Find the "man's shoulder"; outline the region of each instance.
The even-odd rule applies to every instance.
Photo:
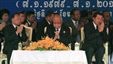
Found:
[[[62,25],[62,29],[66,30],[70,30],[71,27],[66,25],[64,22]]]
[[[47,25],[49,26],[45,26],[44,29],[47,28],[47,30],[51,30],[50,31],[54,29],[55,29],[53,25]]]
[[[67,26],[72,27],[73,25],[72,24],[72,20],[70,19],[66,20],[68,21],[62,22]]]
[[[73,21],[70,19],[65,20],[66,23],[69,23]]]
[[[93,22],[91,21],[92,22],[88,22],[88,23],[84,25],[84,30],[88,30],[88,31],[92,29],[93,29]]]
[[[86,25],[85,23],[86,28],[88,25],[88,27],[92,25],[93,23],[93,21],[88,22]]]
[[[11,30],[13,30],[13,25],[11,24],[7,24],[4,29],[4,31]]]
[[[111,21],[109,21],[109,25],[113,25],[113,22]]]
[[[12,24],[7,24],[6,27],[9,28],[13,26]]]

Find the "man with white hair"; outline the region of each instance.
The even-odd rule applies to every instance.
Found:
[[[71,29],[63,24],[61,16],[57,13],[55,15],[54,13],[53,24],[54,25],[49,26],[47,29],[46,35],[47,35],[55,40],[57,40],[63,43],[67,46],[68,46],[68,45],[71,41],[71,36],[70,38],[71,34]]]

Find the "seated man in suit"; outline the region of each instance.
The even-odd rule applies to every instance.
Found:
[[[62,19],[60,15],[56,13],[54,16],[53,21],[53,25],[52,25],[47,28],[47,32],[46,33],[47,35],[55,40],[57,40],[63,43],[67,46],[68,46],[68,45],[71,41],[70,34],[71,36],[71,30],[66,26],[62,23]]]
[[[109,26],[109,32],[108,37],[109,35],[108,46],[108,54],[110,58],[109,59],[110,62],[113,62],[111,61],[113,58],[113,23],[112,22],[108,22],[110,23]]]
[[[80,10],[76,8],[75,8],[71,10],[70,13],[70,19],[66,21],[68,22],[64,23],[69,27],[73,28],[72,29],[72,39],[73,41],[71,45],[71,49],[74,50],[75,46],[76,41],[77,42],[80,42]]]
[[[42,20],[43,21],[39,22],[38,31],[37,35],[37,39],[40,39],[44,37],[45,35],[45,27],[49,27],[48,26],[52,25],[53,22],[51,21],[53,21],[54,13],[53,11],[47,11],[47,12],[45,16]]]
[[[85,25],[84,31],[85,35],[84,43],[82,47],[82,49],[86,51],[87,61],[88,59],[88,64],[91,64],[93,55],[95,55],[96,63],[97,64],[104,64],[103,60],[103,56],[105,51],[104,44],[107,40],[107,36],[106,38],[107,35],[104,24],[104,20],[102,14],[98,12],[95,12],[93,16],[93,21],[89,22]]]
[[[44,20],[43,18],[41,24],[42,26],[43,27],[48,26],[52,24],[53,22],[54,12],[52,11],[47,11],[46,16],[45,14]]]
[[[30,11],[26,12],[26,19],[27,17],[25,24],[27,26],[32,28],[33,30],[32,37],[32,41],[37,41],[36,37],[37,33],[38,21],[36,18],[34,11]]]
[[[103,12],[104,19],[105,21],[105,25],[107,29],[106,30],[107,33],[109,38],[108,43],[108,55],[110,56],[109,61],[111,61],[113,54],[113,23],[111,19],[110,12],[106,10]]]
[[[12,19],[12,24],[8,24],[4,29],[3,31],[4,33],[5,39],[4,48],[3,52],[7,55],[8,60],[8,64],[9,64],[10,58],[13,50],[17,50],[18,48],[18,43],[23,42],[25,42],[27,39],[27,35],[26,37],[25,31],[23,26],[21,26],[21,23],[19,13],[15,13],[12,17],[11,21]]]
[[[0,51],[1,49],[1,41],[2,43],[4,41],[4,37],[3,30],[5,26],[9,23],[9,14],[10,14],[8,10],[7,9],[3,9],[1,10],[0,11]]]

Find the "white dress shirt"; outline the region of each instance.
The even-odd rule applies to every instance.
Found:
[[[76,21],[72,19],[72,21],[75,27],[77,28],[78,26],[78,21]]]
[[[93,22],[94,28],[97,29],[98,29],[97,26],[94,22],[93,20]]]

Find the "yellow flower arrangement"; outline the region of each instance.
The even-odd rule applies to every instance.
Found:
[[[48,37],[47,37],[43,38],[43,39],[36,42],[31,43],[29,46],[22,48],[25,50],[70,50],[70,48],[66,46],[62,43],[58,42],[60,41],[55,41],[55,40]]]

